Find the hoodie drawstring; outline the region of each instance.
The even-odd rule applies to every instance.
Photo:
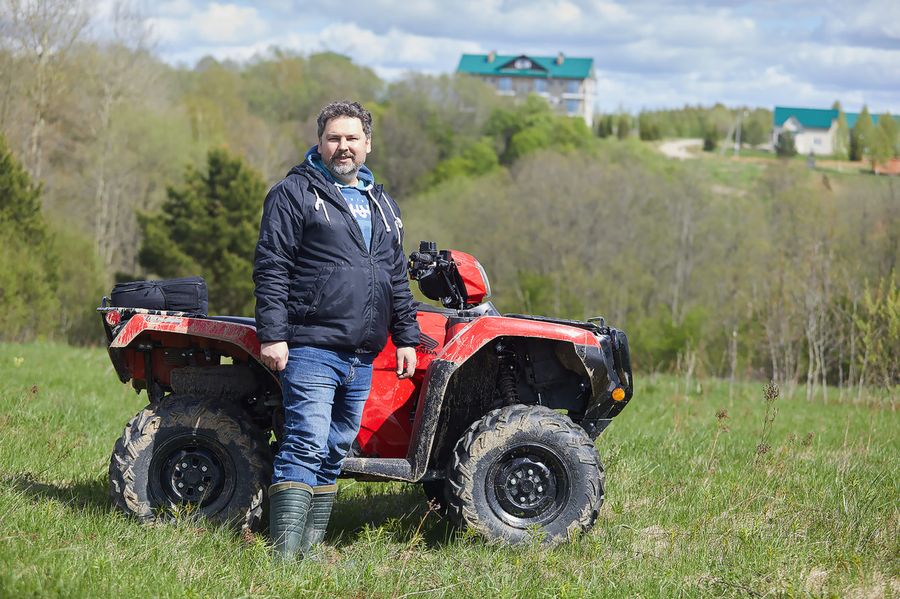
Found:
[[[316,198],[316,202],[314,208],[318,212],[320,208],[324,211],[325,218],[330,224],[330,218],[325,203],[319,195],[315,187],[312,187],[314,194]]]
[[[387,232],[390,233],[391,229],[386,218],[384,211],[380,203],[371,191],[368,191],[369,195],[377,207]],[[397,240],[398,246],[401,242],[400,235],[401,230],[403,227],[402,221],[396,215],[389,201],[387,204],[392,215],[397,232]]]

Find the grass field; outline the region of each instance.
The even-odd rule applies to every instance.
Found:
[[[171,525],[142,526],[113,511],[107,497],[107,458],[127,419],[143,406],[145,399],[118,382],[104,350],[44,344],[0,345],[0,597],[59,596],[273,597],[278,596],[403,597],[538,597],[807,596],[900,597],[900,424],[895,397],[883,396],[843,401],[833,389],[828,404],[804,401],[802,392],[766,401],[762,382],[741,384],[730,397],[726,382],[690,382],[663,376],[638,379],[634,400],[597,442],[607,471],[607,498],[594,532],[558,548],[490,546],[469,535],[449,530],[445,521],[428,510],[416,485],[342,482],[324,561],[284,567],[272,564],[262,537],[245,538],[188,516]]]

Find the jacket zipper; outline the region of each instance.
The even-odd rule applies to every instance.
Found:
[[[330,195],[333,191],[334,194],[341,195],[341,192],[332,184],[329,190],[318,187],[319,190],[326,194],[326,197],[332,200],[332,204],[343,214],[345,219],[349,221],[354,238],[360,247],[364,250],[366,254],[371,254],[370,249],[366,248],[361,229],[355,218],[350,211],[342,197],[337,201],[334,196]],[[310,183],[315,186],[315,181]],[[373,236],[374,234],[374,225],[373,227]]]

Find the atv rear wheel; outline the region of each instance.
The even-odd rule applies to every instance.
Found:
[[[543,543],[552,544],[565,540],[572,535],[589,529],[594,523],[603,500],[604,473],[595,447],[585,432],[566,417],[546,407],[523,405],[511,405],[490,412],[468,428],[456,444],[449,469],[448,494],[451,516],[458,525],[470,527],[489,540],[503,541],[515,544],[529,540],[531,532],[537,532]]]
[[[157,403],[149,405],[131,419],[115,445],[110,463],[110,495],[117,508],[144,521],[171,519],[174,508],[190,505],[199,514],[216,521],[255,531],[261,522],[264,492],[271,476],[272,458],[266,438],[233,408],[222,402],[185,395],[170,395]]]

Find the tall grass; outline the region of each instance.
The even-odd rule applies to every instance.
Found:
[[[900,488],[900,424],[893,400],[811,403],[752,382],[738,385],[730,401],[727,381],[703,380],[686,390],[669,376],[640,378],[634,400],[597,442],[607,471],[607,498],[593,533],[556,548],[490,546],[464,532],[453,531],[439,515],[429,511],[417,485],[342,482],[323,560],[282,567],[271,561],[261,536],[242,537],[184,513],[174,524],[143,526],[113,511],[107,497],[106,467],[109,453],[124,424],[144,403],[144,397],[119,384],[103,350],[33,344],[0,346],[0,596],[140,596],[187,597],[228,596],[474,597],[555,596],[837,596],[862,597],[900,595]]]

